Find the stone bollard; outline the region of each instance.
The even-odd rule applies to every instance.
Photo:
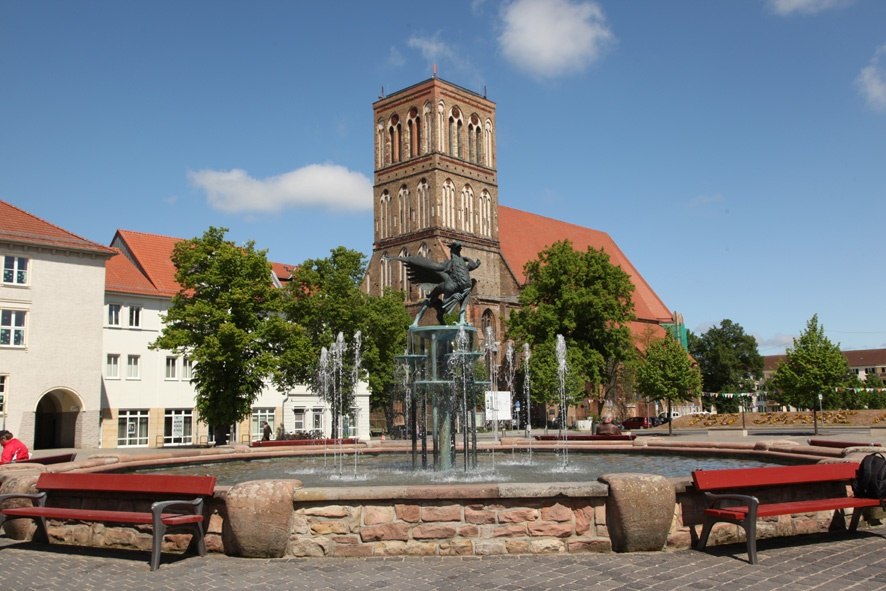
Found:
[[[293,507],[293,491],[302,486],[299,480],[259,480],[233,485],[226,495],[226,515],[223,528],[224,547],[227,554],[255,558],[274,558],[284,556],[288,544],[294,514]]]
[[[0,494],[33,494],[37,492],[34,486],[41,472],[29,470],[21,470],[18,474],[8,476],[0,487]],[[37,526],[32,519],[16,519],[3,523],[3,529],[9,538],[17,540],[30,540]],[[3,503],[4,508],[33,505],[31,499],[9,499]]]
[[[675,488],[667,478],[657,475],[630,473],[603,474],[598,480],[609,485],[609,494],[606,505],[606,520],[613,552],[661,551],[665,546],[673,520],[676,502]]]

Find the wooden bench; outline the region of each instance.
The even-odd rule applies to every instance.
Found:
[[[871,442],[853,442],[819,439],[811,439],[807,440],[809,446],[830,447],[837,448],[860,447],[880,447],[881,443]]]
[[[746,531],[748,556],[750,564],[756,564],[756,519],[763,517],[809,513],[823,511],[836,511],[842,518],[844,509],[850,508],[854,509],[849,530],[855,532],[864,508],[881,506],[878,499],[846,496],[846,485],[855,480],[859,463],[833,463],[823,464],[718,470],[697,470],[691,473],[696,490],[705,493],[706,501],[701,535],[696,549],[704,549],[714,524],[720,522],[729,522],[740,526]],[[762,494],[769,490],[783,489],[793,485],[818,485],[819,498],[768,503],[761,503],[757,496],[738,492]]]
[[[150,567],[153,571],[159,567],[163,537],[171,528],[184,529],[192,533],[191,546],[195,545],[200,556],[206,556],[203,524],[204,520],[203,509],[204,499],[213,495],[216,481],[215,476],[187,476],[126,474],[42,473],[36,483],[37,494],[16,493],[0,495],[0,502],[15,498],[32,499],[33,506],[0,508],[0,527],[6,519],[31,518],[37,523],[34,540],[49,543],[46,519],[67,520],[153,526],[153,535]],[[84,505],[102,505],[104,499],[116,502],[122,499],[150,510],[129,511],[83,508]]]

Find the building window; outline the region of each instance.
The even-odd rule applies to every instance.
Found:
[[[254,408],[252,413],[251,422],[251,436],[254,441],[262,438],[262,434],[263,428],[262,423],[267,421],[273,433],[275,426],[275,417],[273,408]]]
[[[117,443],[119,447],[136,446],[147,446],[148,442],[148,410],[120,410],[118,417],[118,439]]]
[[[106,377],[109,378],[115,378],[115,379],[120,377],[119,370],[119,362],[120,354],[108,354],[106,357]]]
[[[23,257],[5,256],[3,270],[3,283],[18,285],[28,285],[28,265],[29,259]]]
[[[129,309],[129,327],[140,327],[140,318],[141,306],[131,306]]]
[[[167,356],[165,363],[165,379],[170,380],[176,379],[176,372],[177,358],[173,356]]]
[[[0,346],[4,346],[21,347],[25,346],[25,328],[26,312],[13,310],[0,310]]]
[[[127,360],[127,379],[140,379],[140,356],[136,355],[128,355]]]
[[[193,370],[193,361],[187,356],[182,357],[182,380],[189,380],[192,378]]]
[[[305,430],[305,408],[293,408],[294,417],[294,421],[293,430],[297,432]]]
[[[108,304],[108,326],[120,326],[120,318],[121,304]]]
[[[166,409],[164,417],[164,445],[188,445],[193,443],[193,411],[190,409]]]
[[[322,408],[313,408],[313,413],[312,430],[323,431],[323,420],[324,414]]]
[[[7,388],[8,375],[0,375],[0,416],[4,415],[5,407],[5,399]]]

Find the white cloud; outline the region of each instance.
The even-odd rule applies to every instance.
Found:
[[[361,173],[350,171],[342,166],[330,164],[312,164],[293,171],[263,179],[252,178],[246,171],[239,169],[224,171],[208,170],[192,171],[187,174],[193,185],[205,191],[208,203],[213,208],[232,213],[247,212],[276,212],[286,208],[316,207],[336,211],[364,211],[372,208],[372,186],[370,180]]]
[[[498,40],[504,56],[519,68],[537,77],[552,78],[582,70],[599,58],[605,49],[615,41],[615,36],[609,28],[602,9],[596,2],[576,2],[569,0],[515,0],[503,9],[504,29]]]
[[[861,71],[855,81],[859,90],[871,107],[878,110],[886,110],[886,63],[882,63],[886,60],[886,43],[878,48],[868,64]]]
[[[781,354],[787,348],[793,346],[795,336],[782,334],[778,334],[768,338],[763,338],[758,335],[754,335],[758,343],[758,349],[762,355],[771,354]],[[774,349],[779,350],[779,353],[766,353]]]
[[[407,44],[410,48],[419,50],[425,60],[431,63],[435,63],[444,59],[448,59],[453,61],[457,61],[455,53],[451,47],[445,42],[440,40],[436,35],[432,37],[422,37],[413,35],[408,39]]]
[[[770,0],[770,6],[776,13],[782,16],[787,16],[795,13],[808,14],[815,14],[827,10],[844,7],[849,5],[855,0]]]

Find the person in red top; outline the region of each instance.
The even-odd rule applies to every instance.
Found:
[[[0,433],[0,444],[2,444],[2,455],[0,455],[0,464],[5,464],[10,463],[27,461],[29,458],[29,449],[19,440],[14,438],[12,433],[3,429]]]

